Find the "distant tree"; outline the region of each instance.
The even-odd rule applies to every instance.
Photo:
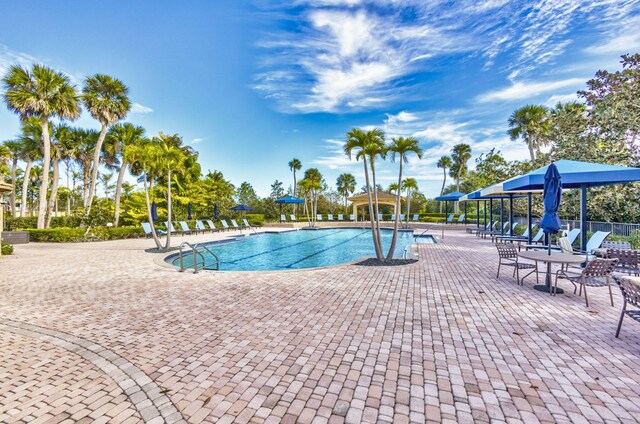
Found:
[[[512,140],[516,140],[520,138],[527,144],[530,154],[531,162],[535,161],[536,155],[540,153],[540,148],[548,143],[549,126],[548,117],[548,109],[541,105],[527,105],[514,111],[510,117],[508,123],[510,128],[508,134]]]
[[[283,197],[285,192],[283,185],[283,182],[281,182],[276,179],[272,185],[271,186],[271,190],[270,197],[274,199],[277,199]]]
[[[418,191],[418,187],[416,179],[412,178],[407,178],[402,182],[402,187],[406,192],[406,215],[405,217],[407,228],[409,224],[410,209],[412,193],[416,193]]]
[[[247,182],[243,182],[238,188],[236,194],[236,199],[239,204],[247,205],[251,205],[255,204],[258,199],[258,197],[254,189],[251,184]]]
[[[437,165],[437,167],[443,169],[443,182],[440,194],[441,196],[444,192],[444,189],[446,185],[447,171],[447,170],[451,168],[452,162],[451,158],[448,156],[443,156],[438,160]]]
[[[338,176],[336,183],[337,190],[342,196],[344,200],[344,206],[346,211],[348,201],[348,197],[355,191],[356,182],[355,178],[352,174],[348,173],[343,173]]]
[[[450,175],[455,179],[456,187],[456,191],[459,191],[460,187],[460,179],[467,175],[468,168],[467,164],[471,156],[471,147],[467,144],[462,143],[454,146],[452,150],[452,156],[451,154],[452,164],[450,170]]]

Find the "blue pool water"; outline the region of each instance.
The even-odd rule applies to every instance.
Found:
[[[244,271],[249,270],[289,270],[327,266],[350,262],[363,257],[375,256],[370,229],[341,228],[337,229],[303,230],[280,233],[263,234],[240,237],[232,241],[214,242],[205,245],[220,258],[220,270]],[[394,257],[402,259],[405,248],[414,242],[413,233],[409,231],[399,231]],[[393,231],[381,229],[382,242],[385,254],[390,244]],[[166,260],[178,267],[178,255],[173,255]],[[192,264],[192,256],[182,258],[185,265]]]

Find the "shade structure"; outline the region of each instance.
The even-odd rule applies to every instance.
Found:
[[[236,205],[238,206],[231,207],[230,210],[239,211],[248,211],[252,210],[252,209],[245,205]]]
[[[448,193],[441,196],[436,197],[435,200],[440,201],[459,201],[460,198],[466,195],[465,193],[457,192],[451,192],[453,193]]]
[[[557,160],[555,164],[562,178],[562,188],[581,188],[581,249],[586,249],[587,234],[586,227],[586,210],[587,188],[640,181],[640,168],[636,168],[568,160]],[[544,187],[544,179],[548,166],[544,166],[520,177],[504,182],[504,189],[511,191],[538,190]]]
[[[151,207],[151,219],[154,221],[158,221],[157,205],[155,201],[153,201]]]
[[[284,197],[276,200],[275,201],[276,204],[303,204],[305,200],[292,196],[288,195]]]

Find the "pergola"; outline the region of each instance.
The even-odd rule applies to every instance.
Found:
[[[349,197],[348,200],[352,203],[354,216],[357,218],[357,211],[358,207],[368,207],[368,195],[366,192],[360,194]],[[394,214],[399,213],[396,209],[396,195],[390,193],[385,191],[377,190],[378,204],[382,204],[391,205],[394,207]],[[371,194],[373,203],[375,201],[375,196],[373,192]],[[401,201],[405,201],[403,197],[401,197]]]
[[[2,232],[4,225],[4,208],[2,204],[0,204],[0,241],[2,238]],[[1,182],[0,183],[0,195],[3,193],[8,193],[12,191],[12,189],[11,185]],[[0,254],[1,256],[1,251]]]

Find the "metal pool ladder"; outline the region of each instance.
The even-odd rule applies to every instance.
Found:
[[[203,244],[198,244],[192,245],[187,242],[182,242],[179,247],[180,251],[179,256],[180,272],[182,272],[189,267],[193,267],[194,271],[194,275],[200,269],[215,267],[214,270],[219,270],[219,257]],[[185,266],[183,263],[183,258],[185,254],[185,250],[188,246],[187,253],[190,250],[193,257],[193,264],[189,266]],[[202,252],[205,251],[215,260],[208,262]]]
[[[423,232],[418,235],[414,235],[414,241],[417,241],[417,238],[421,237],[428,233],[433,227],[432,226],[428,226]]]

